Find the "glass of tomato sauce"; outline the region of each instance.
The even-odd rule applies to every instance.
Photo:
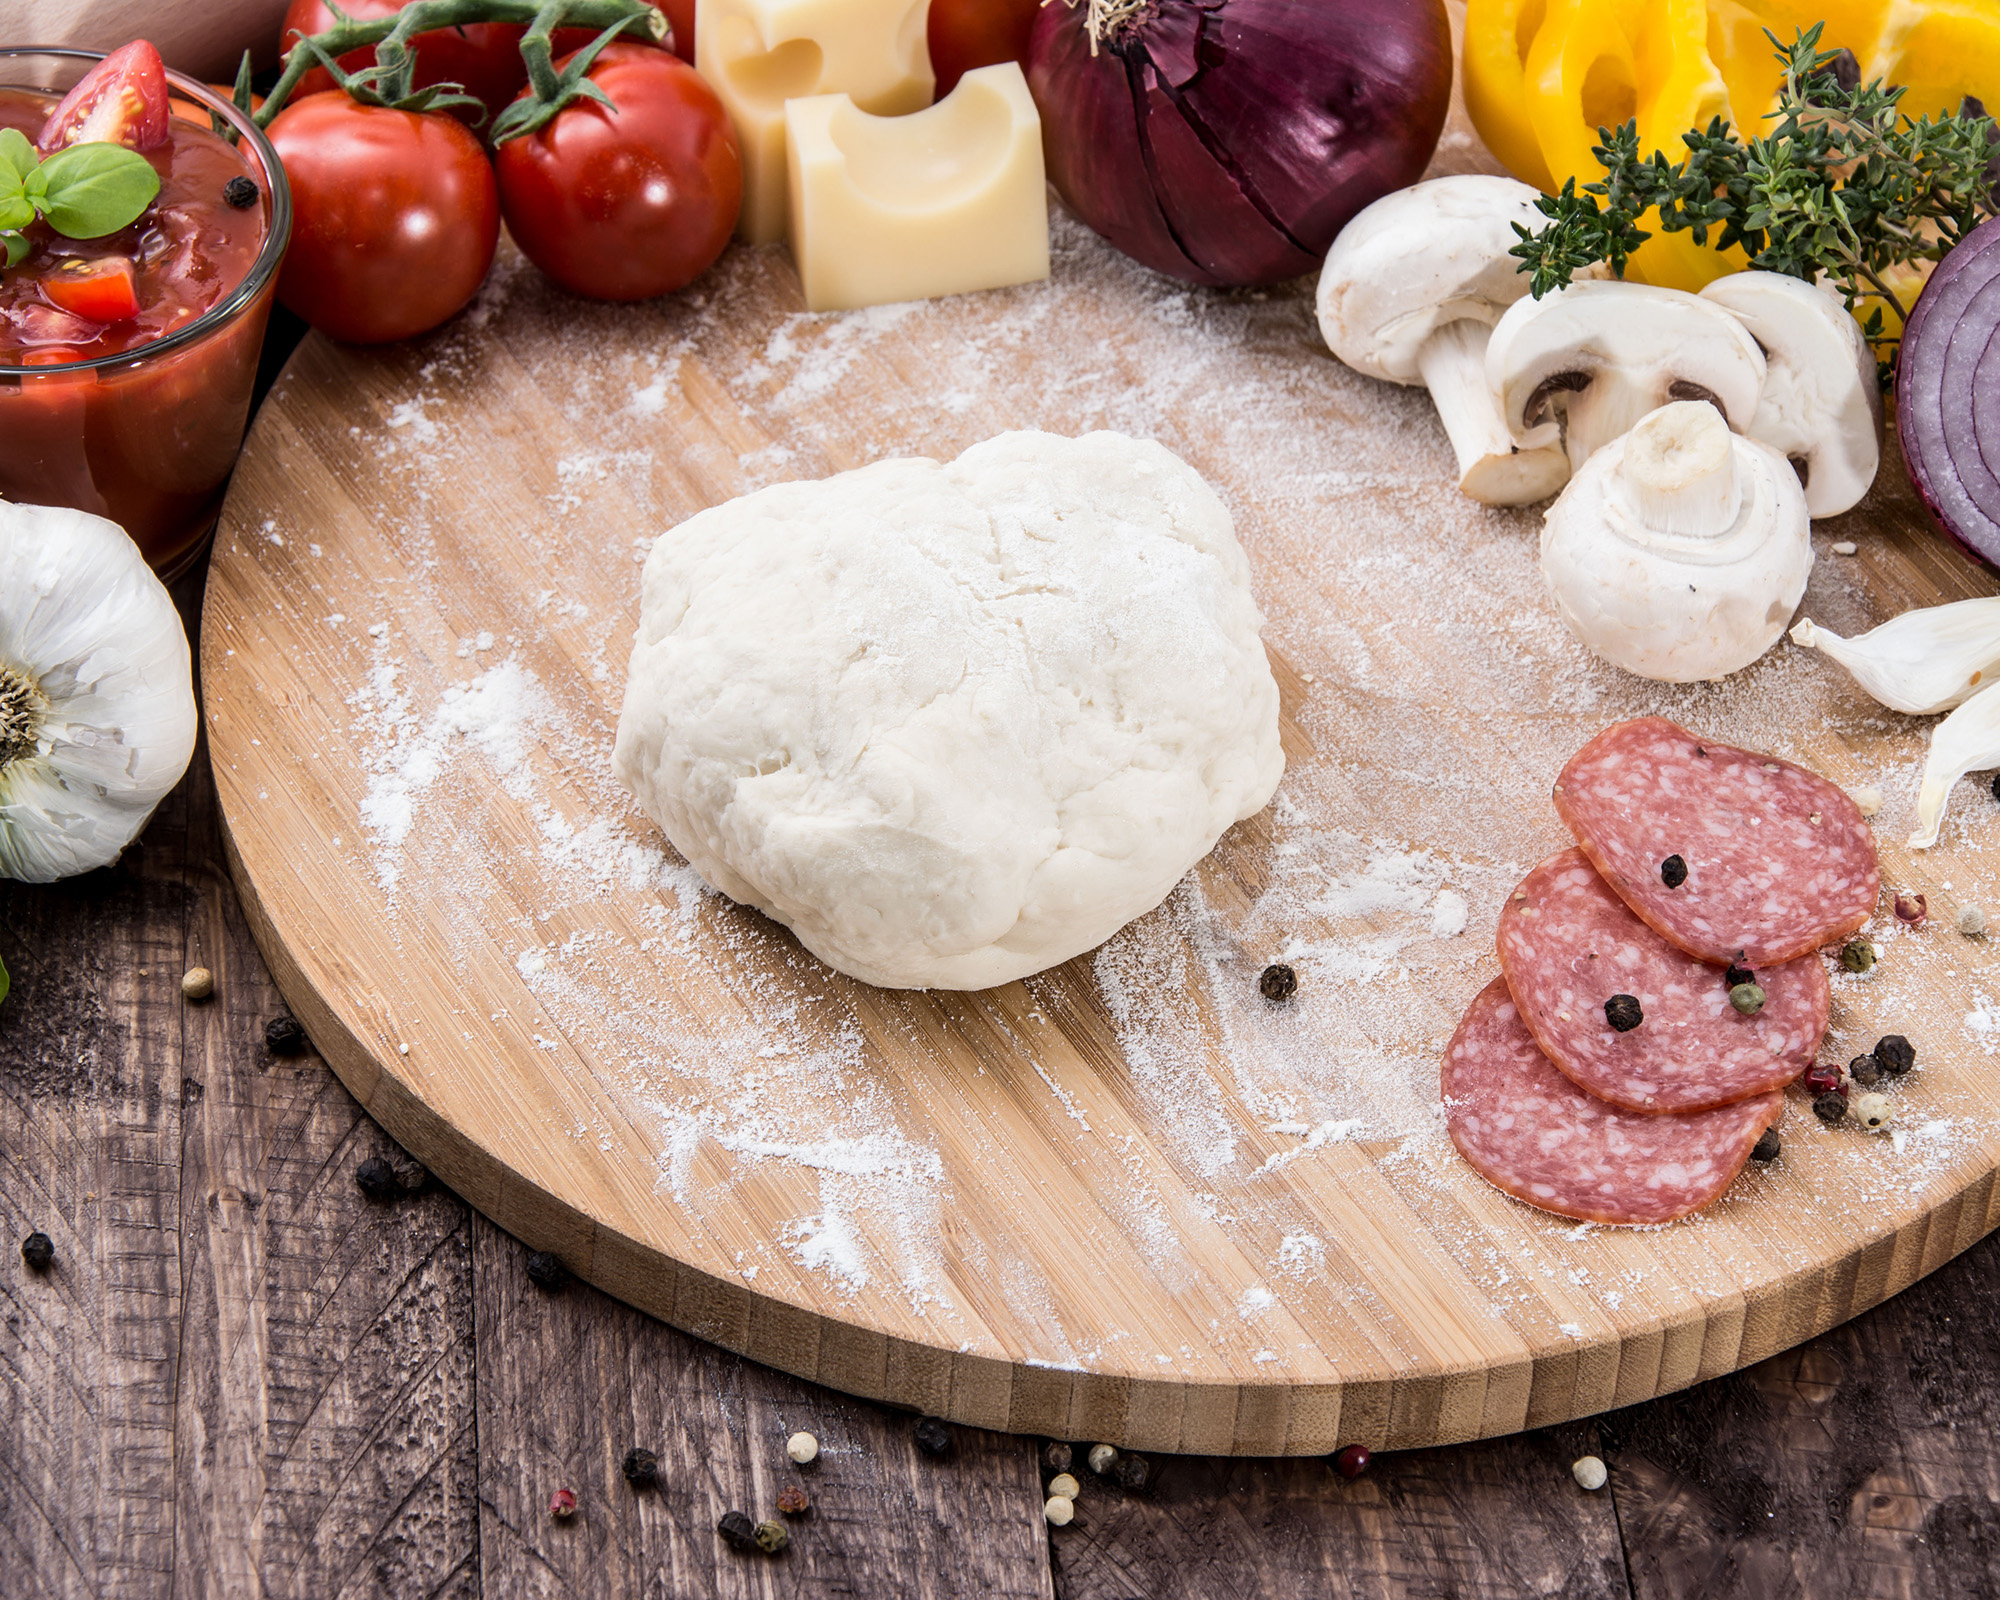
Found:
[[[26,231],[32,248],[17,266],[0,270],[0,498],[81,509],[120,523],[163,578],[190,568],[204,548],[244,435],[264,331],[291,224],[290,195],[279,159],[251,118],[203,84],[171,72],[165,139],[141,151],[161,175],[160,193],[132,225],[106,237],[71,240],[37,222]],[[54,49],[0,49],[0,128],[18,128],[32,144],[59,103],[104,59],[92,53]]]

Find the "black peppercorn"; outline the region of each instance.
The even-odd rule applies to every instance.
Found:
[[[1054,1474],[1069,1473],[1073,1464],[1073,1451],[1069,1444],[1057,1441],[1048,1443],[1043,1453],[1043,1463],[1046,1470]]]
[[[1882,1068],[1879,1059],[1870,1053],[1854,1057],[1848,1066],[1848,1075],[1851,1081],[1864,1087],[1873,1087],[1882,1077]]]
[[[1915,1066],[1915,1049],[1906,1037],[1899,1035],[1888,1035],[1880,1039],[1876,1045],[1873,1053],[1883,1072],[1899,1078]]]
[[[1259,991],[1266,999],[1275,1003],[1281,1003],[1290,999],[1297,990],[1297,974],[1290,965],[1278,963],[1266,966],[1259,979]]]
[[[756,1547],[756,1526],[749,1517],[739,1510],[732,1509],[723,1514],[717,1524],[717,1531],[725,1541],[738,1550],[748,1550]]]
[[[552,1293],[562,1292],[570,1280],[570,1273],[556,1253],[548,1251],[530,1252],[526,1262],[526,1272],[530,1281],[539,1288]]]
[[[1767,1128],[1762,1134],[1751,1152],[1750,1159],[1762,1163],[1768,1163],[1776,1159],[1781,1149],[1781,1141],[1775,1128]]]
[[[1993,794],[1996,800],[2000,800],[2000,773],[1997,772],[1990,785]]]
[[[1686,881],[1688,874],[1687,864],[1681,855],[1675,854],[1668,857],[1661,863],[1660,872],[1663,883],[1670,889],[1677,889]]]
[[[403,1186],[390,1162],[381,1156],[371,1156],[356,1168],[355,1181],[366,1197],[376,1201],[386,1201],[400,1197],[404,1192]]]
[[[642,1490],[652,1486],[656,1480],[658,1472],[658,1459],[653,1451],[639,1446],[628,1451],[621,1464],[621,1472],[633,1489]]]
[[[1848,1106],[1847,1097],[1842,1093],[1829,1091],[1816,1096],[1811,1104],[1814,1114],[1827,1125],[1837,1124],[1846,1116]]]
[[[264,1037],[267,1048],[273,1054],[283,1056],[298,1056],[306,1050],[308,1042],[304,1029],[295,1018],[287,1015],[271,1019],[265,1026]]]
[[[23,1241],[21,1247],[22,1258],[29,1268],[38,1273],[47,1271],[54,1259],[54,1244],[47,1235],[39,1231],[30,1233]]]
[[[1845,945],[1840,952],[1839,963],[1844,970],[1854,973],[1864,973],[1870,970],[1876,962],[1877,954],[1872,944],[1864,940],[1854,940]]]
[[[228,205],[237,210],[246,209],[255,204],[259,196],[259,191],[253,180],[241,175],[229,179],[223,189],[223,197]]]
[[[1754,983],[1755,975],[1753,970],[1739,964],[1732,964],[1725,970],[1725,987],[1732,989],[1743,984]]]
[[[917,1422],[914,1429],[914,1440],[920,1450],[931,1457],[942,1457],[949,1453],[952,1445],[952,1436],[945,1423],[935,1417],[923,1417]]]
[[[1135,1492],[1144,1489],[1150,1474],[1150,1467],[1145,1457],[1129,1453],[1122,1453],[1115,1464],[1111,1475],[1122,1488]]]
[[[1604,1008],[1606,1019],[1611,1028],[1620,1033],[1628,1032],[1640,1026],[1644,1019],[1640,1001],[1630,994],[1616,994],[1607,1001]]]

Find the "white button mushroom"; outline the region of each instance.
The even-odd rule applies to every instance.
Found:
[[[1808,510],[1812,517],[1832,516],[1853,508],[1873,483],[1879,462],[1882,405],[1875,359],[1852,314],[1824,290],[1794,277],[1748,270],[1715,280],[1701,291],[1701,297],[1725,308],[1743,323],[1764,352],[1768,372],[1747,434],[1802,466]]]
[[[1540,300],[1519,300],[1496,323],[1487,349],[1487,374],[1514,437],[1521,441],[1552,416],[1561,416],[1567,453],[1573,470],[1648,414],[1674,401],[1707,401],[1717,407],[1732,430],[1745,433],[1756,411],[1766,374],[1765,358],[1743,324],[1719,306],[1686,292],[1619,281],[1583,281],[1551,293]]]
[[[1486,378],[1485,345],[1500,313],[1526,293],[1529,281],[1508,251],[1519,241],[1512,224],[1534,227],[1545,221],[1535,209],[1537,190],[1514,180],[1485,174],[1437,178],[1390,194],[1364,208],[1343,228],[1325,262],[1317,299],[1320,328],[1331,350],[1343,363],[1379,380],[1428,387],[1456,454],[1462,492],[1489,505],[1526,504],[1557,492],[1570,473],[1554,426],[1514,438]]]
[[[1679,682],[1720,678],[1755,661],[1778,639],[1804,591],[1813,558],[1803,493],[1789,464],[1768,447],[1732,434],[1707,402],[1677,402],[1661,408],[1593,455],[1546,514],[1541,546],[1541,568],[1564,618],[1584,643],[1615,664],[1646,678]]]

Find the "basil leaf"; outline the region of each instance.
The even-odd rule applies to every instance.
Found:
[[[17,183],[38,165],[38,158],[26,136],[17,128],[0,129],[0,181],[4,181],[4,176],[11,172]]]
[[[10,989],[10,980],[4,962],[0,962],[0,1001],[4,1001]]]
[[[12,267],[25,257],[30,247],[28,242],[21,234],[14,232],[0,233],[0,243],[4,243],[5,251],[5,267]]]
[[[33,204],[26,196],[21,179],[5,161],[5,151],[0,151],[0,231],[13,231],[23,229],[33,222],[37,213]]]
[[[52,227],[70,238],[89,239],[113,233],[133,222],[153,200],[160,188],[160,176],[144,157],[126,147],[105,142],[92,142],[66,147],[41,164],[38,174],[44,181],[43,213]]]

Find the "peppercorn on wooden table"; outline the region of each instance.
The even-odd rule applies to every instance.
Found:
[[[1536,1427],[1654,1396],[1768,1357],[1898,1291],[1983,1236],[1999,1218],[1999,951],[1954,932],[1946,908],[2000,892],[2000,844],[1983,809],[1928,855],[1903,850],[1923,725],[1883,714],[1825,660],[1788,645],[1721,685],[1647,685],[1591,659],[1552,616],[1535,571],[1535,513],[1491,513],[1458,495],[1425,395],[1364,380],[1327,356],[1313,326],[1309,288],[1223,296],[1158,280],[1064,222],[1051,284],[841,316],[808,316],[782,252],[734,250],[693,295],[640,307],[581,306],[505,254],[473,312],[431,340],[370,351],[308,339],[262,411],[238,472],[214,551],[202,644],[207,711],[232,872],[276,980],[341,1078],[379,1121],[484,1215],[635,1307],[784,1371],[970,1424],[1166,1451],[1318,1454],[1348,1440],[1405,1449]],[[830,973],[771,923],[704,892],[608,775],[644,549],[680,517],[771,480],[817,476],[897,453],[942,456],[1016,426],[1151,433],[1194,463],[1231,504],[1251,560],[1283,701],[1289,772],[1276,805],[1233,830],[1168,903],[1095,953],[1029,982],[971,995],[880,992]],[[1782,1156],[1701,1216],[1657,1232],[1580,1227],[1515,1204],[1464,1167],[1437,1121],[1435,1063],[1459,1011],[1493,973],[1493,917],[1528,865],[1568,843],[1545,797],[1563,759],[1609,721],[1655,712],[1887,794],[1878,827],[1890,886],[1927,894],[1940,919],[1915,933],[1879,917],[1880,967],[1837,979],[1830,1051],[1844,1060],[1893,1030],[1917,1041],[1894,1140],[1818,1126],[1794,1095]],[[1892,454],[1869,501],[1817,530],[1822,554],[1805,610],[1841,630],[1993,587],[1926,529]],[[1290,951],[1303,981],[1281,1008],[1257,995],[1257,972]]]

